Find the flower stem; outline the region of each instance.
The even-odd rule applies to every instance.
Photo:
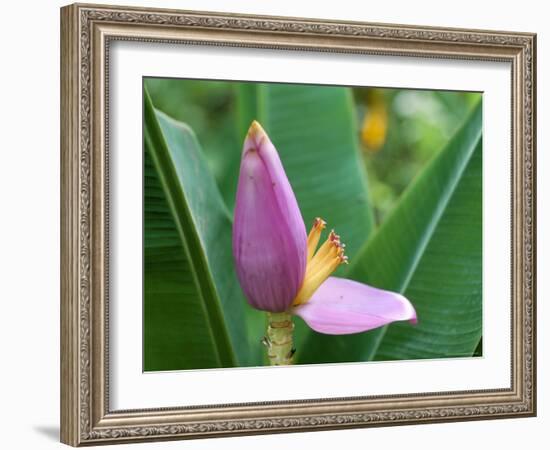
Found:
[[[293,346],[293,335],[294,325],[290,313],[285,312],[279,313],[274,313],[268,312],[268,324],[266,336],[264,339],[264,343],[267,349],[267,353],[270,365],[291,365],[295,350]]]

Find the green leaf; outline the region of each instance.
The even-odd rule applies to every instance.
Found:
[[[231,239],[232,221],[206,163],[194,134],[188,127],[155,110],[146,89],[144,91],[144,141],[145,145],[144,176],[144,364],[145,370],[169,370],[253,365],[260,363],[259,356],[251,350],[244,321],[245,301],[235,276],[231,251]]]
[[[370,332],[345,336],[312,335],[301,352],[300,362],[333,362],[427,358],[436,357],[471,356],[479,343],[481,335],[482,287],[482,181],[481,101],[474,109],[464,125],[437,155],[403,195],[395,209],[352,262],[345,276],[374,286],[402,293],[411,300],[417,312],[419,322],[416,326],[401,322]]]

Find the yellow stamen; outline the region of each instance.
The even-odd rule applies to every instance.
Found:
[[[302,304],[308,301],[321,284],[333,273],[340,264],[347,263],[347,258],[344,254],[344,245],[340,241],[340,237],[332,230],[326,240],[321,246],[317,252],[315,252],[322,230],[325,227],[326,223],[320,219],[316,219],[308,238],[308,257],[305,276],[302,285],[295,298],[293,304],[294,306]]]
[[[339,236],[335,234],[332,229],[327,239],[319,249],[308,263],[306,267],[306,273],[308,272],[313,273],[313,271],[317,271],[320,265],[326,264],[330,259],[336,256],[339,246]]]
[[[307,243],[307,260],[309,264],[309,262],[313,256],[317,247],[322,231],[326,226],[326,222],[319,218],[316,218],[314,221],[313,226],[308,236]]]

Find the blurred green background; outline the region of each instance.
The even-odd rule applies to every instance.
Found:
[[[480,97],[481,93],[361,87],[352,88],[363,160],[367,169],[370,198],[377,225],[381,223],[402,192],[424,165],[450,138]],[[231,159],[226,157],[227,152],[242,145],[246,131],[239,128],[239,104],[237,96],[241,85],[250,83],[202,80],[147,78],[145,82],[154,104],[159,109],[175,119],[186,123],[194,130],[205,153],[210,167],[218,182],[227,205],[232,209],[236,187],[224,185],[226,171],[238,172],[238,167],[231,167]]]

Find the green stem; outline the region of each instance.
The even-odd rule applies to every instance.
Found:
[[[268,312],[268,324],[266,336],[264,339],[264,343],[267,349],[267,353],[270,365],[291,365],[295,350],[293,346],[293,336],[294,324],[290,313],[286,312],[278,313],[274,313]]]

